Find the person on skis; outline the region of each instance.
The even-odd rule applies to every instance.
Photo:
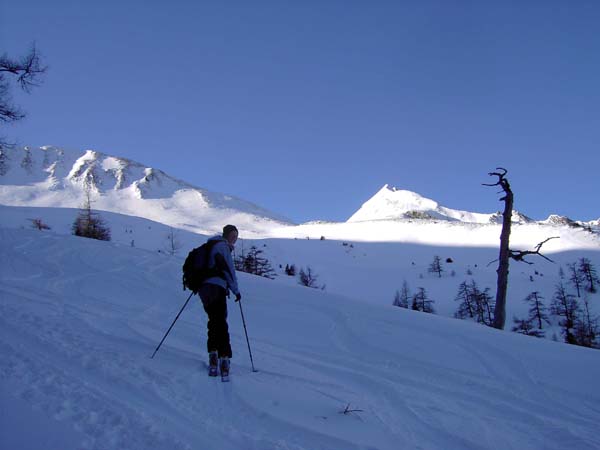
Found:
[[[223,276],[216,276],[206,279],[202,284],[199,290],[199,294],[204,308],[208,316],[207,326],[208,330],[207,348],[209,355],[209,376],[216,376],[219,367],[223,380],[228,379],[232,354],[227,319],[227,299],[230,291],[234,293],[236,302],[240,301],[241,295],[238,286],[235,269],[231,255],[238,237],[238,229],[232,225],[226,225],[221,236],[215,236],[209,239],[208,242],[215,241],[210,252],[208,263],[209,268],[216,268]]]

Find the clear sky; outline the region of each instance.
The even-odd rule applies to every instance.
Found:
[[[518,210],[539,220],[554,212],[586,221],[600,217],[600,2],[595,0],[561,1],[307,1],[122,1],[3,0],[0,4],[0,52],[19,57],[34,40],[50,68],[43,85],[28,96],[15,93],[14,100],[28,112],[27,119],[0,132],[24,145],[53,145],[76,149],[92,149],[133,159],[205,188],[238,196],[300,222],[313,219],[344,221],[386,183],[420,193],[449,207],[489,213],[503,208],[495,189],[480,185],[493,180],[486,173],[500,165],[508,168]]]

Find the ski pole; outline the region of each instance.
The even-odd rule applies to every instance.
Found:
[[[177,315],[173,322],[164,336],[155,350],[152,356],[151,357],[152,360],[159,349],[176,322],[188,303],[194,293],[195,292],[192,292]]]
[[[253,372],[258,372],[255,368],[254,366],[253,359],[249,342],[247,330],[244,316],[241,303],[241,298],[238,302],[239,304],[242,320],[246,338],[248,346],[249,353]]]

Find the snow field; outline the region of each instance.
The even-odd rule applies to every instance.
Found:
[[[596,351],[489,329],[478,325],[289,285],[288,279],[270,281],[240,273],[244,312],[258,373],[252,373],[238,306],[230,300],[229,322],[234,352],[231,384],[206,377],[205,315],[197,300],[191,301],[154,359],[149,358],[188,295],[180,290],[181,259],[122,245],[34,231],[0,228],[0,329],[2,405],[29,406],[45,417],[37,422],[48,429],[29,434],[27,421],[17,425],[3,418],[0,435],[9,442],[19,441],[25,448],[39,448],[40,434],[50,436],[57,425],[65,448],[192,449],[499,449],[600,449],[597,425],[600,421],[600,359]],[[362,412],[340,414],[347,405]]]

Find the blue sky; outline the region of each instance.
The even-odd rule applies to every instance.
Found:
[[[5,1],[0,4],[0,52],[21,56],[35,40],[50,68],[43,85],[28,96],[15,92],[14,100],[29,113],[25,120],[0,131],[24,145],[54,145],[77,149],[93,149],[137,160],[204,188],[242,197],[299,222],[310,220],[345,220],[386,183],[417,192],[449,207],[489,213],[503,208],[494,189],[480,185],[491,180],[486,174],[499,165],[508,168],[518,210],[540,220],[555,212],[588,221],[600,217],[598,170],[600,165],[600,3],[596,1],[414,1],[410,2],[306,1],[209,2],[205,1]]]

